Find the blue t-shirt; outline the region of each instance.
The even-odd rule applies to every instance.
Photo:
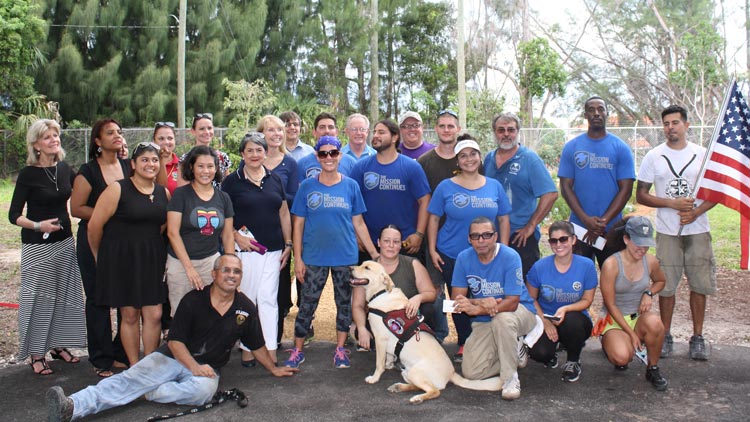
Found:
[[[554,256],[548,256],[536,262],[527,274],[528,283],[539,290],[537,301],[544,313],[553,315],[560,307],[580,301],[585,291],[595,289],[598,284],[597,274],[594,262],[584,256],[573,255],[573,260],[569,269],[564,273],[560,273],[554,265]],[[590,318],[588,310],[582,312]]]
[[[311,178],[317,178],[321,171],[321,167],[316,154],[318,153],[314,153],[303,157],[297,161],[297,173],[300,184],[306,179]],[[351,170],[358,161],[346,154],[342,154],[338,167],[338,171],[342,174],[346,176],[350,175]]]
[[[468,288],[469,297],[478,299],[490,297],[495,298],[504,298],[508,296],[519,296],[520,301],[519,306],[525,306],[531,313],[536,313],[533,302],[524,283],[520,255],[510,247],[497,243],[499,249],[494,259],[488,264],[481,263],[475,250],[470,247],[459,253],[456,261],[452,279],[452,288]],[[488,314],[472,317],[473,322],[487,322],[492,319]]]
[[[302,259],[307,265],[324,266],[336,266],[355,265],[358,260],[358,247],[352,217],[365,213],[366,209],[357,182],[347,177],[342,177],[342,181],[332,186],[327,186],[320,183],[317,178],[308,179],[301,183],[291,211],[294,215],[305,218],[303,237],[303,246]]]
[[[498,169],[496,165],[496,149],[488,153],[484,160],[485,175],[499,181],[505,189],[506,195],[511,205],[510,220],[511,232],[525,226],[537,208],[538,198],[547,193],[556,192],[556,187],[549,173],[540,157],[534,152],[521,145],[516,153]],[[536,239],[541,238],[538,225],[535,232]]]
[[[591,216],[602,216],[606,211],[619,191],[618,180],[635,179],[635,171],[633,158],[630,148],[618,137],[609,133],[603,138],[599,140],[592,140],[585,132],[564,145],[557,176],[572,179],[574,191],[584,211]],[[578,215],[571,214],[571,221],[580,225],[584,225]],[[621,219],[621,215],[617,215],[607,226],[607,231],[615,223]]]
[[[431,192],[426,176],[421,166],[414,160],[398,153],[396,160],[391,163],[383,165],[379,163],[376,156],[367,157],[357,162],[351,172],[350,177],[358,183],[366,206],[368,210],[363,216],[372,240],[377,239],[382,228],[389,224],[394,224],[399,228],[404,238],[414,233],[416,229],[418,205],[417,200]]]
[[[349,143],[341,148],[341,152],[346,155],[350,156],[356,160],[361,160],[377,154],[376,150],[370,146],[366,144],[362,153],[358,158],[355,154],[351,149]]]
[[[503,188],[497,180],[487,177],[485,185],[477,189],[472,190],[464,188],[449,179],[442,181],[435,190],[428,206],[428,213],[441,217],[446,214],[445,222],[438,232],[437,249],[442,253],[454,259],[468,244],[469,227],[472,220],[480,216],[484,216],[496,223],[498,217],[509,214],[511,209]]]

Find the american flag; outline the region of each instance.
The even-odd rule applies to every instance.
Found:
[[[709,147],[703,177],[700,182],[696,196],[701,199],[722,204],[739,212],[741,216],[741,228],[740,232],[741,254],[740,268],[747,269],[750,259],[750,110],[743,94],[739,91],[736,81],[733,81],[724,102],[722,124],[714,134],[714,140]]]

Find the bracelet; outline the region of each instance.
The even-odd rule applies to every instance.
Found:
[[[35,222],[34,221],[33,226],[34,231],[39,232],[41,231],[41,223],[39,222]]]
[[[285,247],[292,248],[293,248],[293,246],[292,242],[286,242],[285,245]]]
[[[419,231],[415,231],[415,234],[422,239],[424,239],[424,233],[423,233]]]

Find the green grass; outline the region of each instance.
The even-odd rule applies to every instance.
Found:
[[[0,179],[0,209],[3,213],[0,217],[0,247],[4,249],[19,249],[21,246],[21,228],[9,222],[8,216],[8,212],[14,188],[14,184],[8,180]]]
[[[718,205],[708,212],[713,242],[713,250],[717,266],[733,269],[739,269],[740,255],[739,241],[740,223],[740,214],[733,210],[720,205]]]

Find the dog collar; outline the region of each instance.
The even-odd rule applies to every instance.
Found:
[[[378,297],[379,296],[387,292],[386,291],[385,289],[383,290],[382,290],[373,295],[369,300],[371,301]]]

